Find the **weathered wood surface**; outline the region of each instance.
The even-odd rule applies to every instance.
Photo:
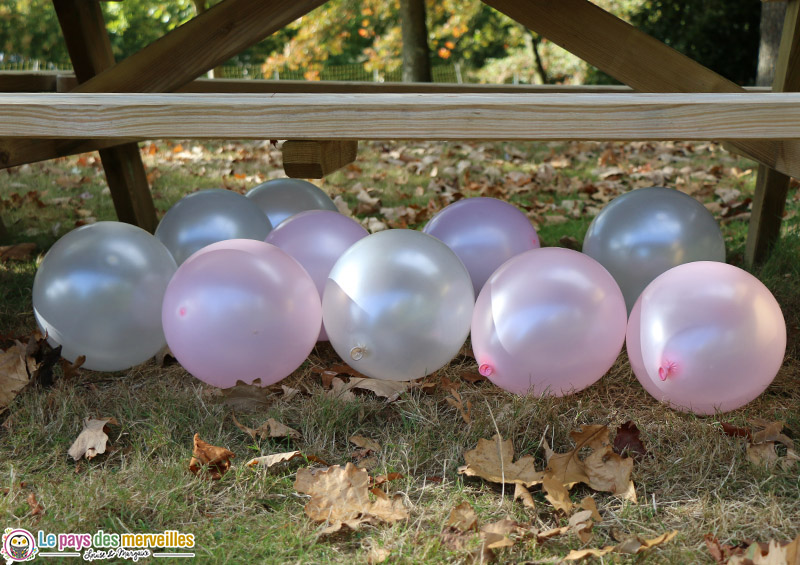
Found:
[[[462,94],[280,94],[268,95],[246,94],[228,95],[223,104],[215,94],[67,94],[0,94],[0,137],[12,137],[124,139],[129,138],[326,139],[543,140],[583,139],[588,140],[675,140],[698,139],[737,140],[800,139],[800,93],[756,94],[598,94],[588,95]]]
[[[115,65],[115,60],[100,5],[96,2],[88,2],[84,0],[52,0],[78,82],[84,83]],[[119,220],[139,226],[153,233],[158,222],[155,208],[138,144],[127,143],[100,151],[100,156],[117,215]],[[43,141],[40,147],[44,147],[53,142]]]
[[[749,227],[745,251],[745,262],[750,266],[767,258],[772,247],[779,238],[781,226],[790,179],[787,175],[760,164],[753,200],[751,221]],[[773,90],[778,91],[795,92],[800,91],[800,0],[790,0],[787,7],[779,52],[777,58],[773,83]]]
[[[349,141],[327,140],[323,141],[301,140],[288,140],[282,145],[283,168],[288,177],[305,179],[309,178],[320,179],[354,161],[357,156],[358,141]]]

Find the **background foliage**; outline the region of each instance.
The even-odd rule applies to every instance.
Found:
[[[511,19],[476,0],[442,0],[428,2],[428,41],[434,66],[457,63],[464,69],[464,80],[487,82],[543,82],[596,83],[613,81],[549,41],[530,33]],[[332,76],[323,74],[325,68],[357,65],[383,76],[397,72],[401,65],[401,33],[398,12],[400,0],[332,0],[231,60],[230,66],[261,65],[264,75],[302,76],[312,80]],[[748,84],[754,81],[759,33],[760,3],[750,0],[598,0],[595,2],[739,84]],[[10,0],[0,4],[0,63],[31,59],[66,65],[69,59],[50,0]],[[218,0],[130,0],[102,3],[116,58],[122,59],[196,15],[197,7],[215,4]]]

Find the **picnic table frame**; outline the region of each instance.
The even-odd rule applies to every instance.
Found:
[[[577,87],[343,83],[307,83],[300,81],[202,80],[200,76],[317,7],[326,0],[225,0],[120,62],[115,62],[98,0],[53,0],[75,73],[0,73],[0,169],[98,149],[119,219],[153,231],[158,221],[137,142],[149,138],[240,138],[283,139],[284,168],[291,177],[319,178],[356,159],[358,139],[520,140],[524,139],[595,140],[688,139],[722,141],[732,151],[760,163],[746,250],[748,264],[764,259],[778,237],[791,176],[800,179],[800,93],[800,70],[800,0],[789,0],[772,89],[744,89],[586,0],[483,0],[490,6],[619,80],[625,87]]]

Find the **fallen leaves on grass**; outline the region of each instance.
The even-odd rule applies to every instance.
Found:
[[[655,538],[648,539],[641,536],[633,536],[625,540],[614,546],[606,546],[602,548],[591,548],[571,551],[564,559],[566,561],[579,561],[591,557],[601,557],[609,553],[640,554],[652,548],[668,542],[678,535],[676,530],[665,533]]]
[[[196,475],[215,480],[219,480],[230,469],[231,465],[230,459],[234,458],[235,454],[227,449],[209,444],[201,439],[199,435],[195,433],[193,453],[189,466],[189,470]]]
[[[29,384],[32,375],[38,366],[34,358],[28,354],[25,346],[18,341],[12,346],[0,353],[0,411],[6,409],[20,392]]]
[[[105,453],[108,440],[108,424],[119,425],[116,419],[110,417],[97,419],[89,418],[84,419],[83,429],[79,435],[68,450],[68,454],[76,461],[82,458],[91,459],[100,454]]]
[[[302,435],[298,431],[279,422],[273,418],[269,418],[266,422],[262,424],[257,428],[250,428],[239,423],[234,414],[232,414],[232,420],[237,427],[249,435],[254,440],[258,438],[264,439],[271,438],[285,438],[300,439]]]
[[[44,512],[44,508],[39,501],[38,501],[34,492],[30,492],[26,500],[27,504],[29,505],[31,516],[41,516]]]
[[[708,550],[717,563],[731,565],[800,565],[800,536],[789,542],[779,542],[775,540],[771,540],[767,543],[754,542],[743,545],[734,545],[724,544],[711,534],[705,534],[704,539]]]
[[[351,401],[356,398],[351,390],[357,389],[370,391],[379,397],[386,398],[388,402],[392,402],[398,399],[403,392],[407,390],[410,385],[406,382],[381,380],[364,377],[359,377],[351,376],[347,382],[335,375],[339,374],[339,372],[332,370],[322,371],[323,386],[329,383],[330,388],[327,392],[328,396],[339,398],[346,401]]]
[[[328,535],[339,531],[345,526],[352,530],[356,530],[365,523],[390,523],[407,519],[409,515],[401,494],[390,497],[380,489],[374,488],[370,490],[370,478],[368,472],[349,463],[343,468],[339,464],[325,469],[311,469],[305,468],[298,470],[294,486],[296,491],[312,496],[305,506],[305,515],[317,522],[325,522],[329,525],[322,530],[321,535]],[[369,496],[373,494],[374,500]]]
[[[370,470],[378,466],[379,462],[375,454],[381,450],[381,446],[374,440],[361,436],[352,436],[348,440],[359,448],[351,454],[354,463],[359,467]]]
[[[537,508],[535,502],[528,488],[521,484],[517,483],[515,485],[514,500],[521,500],[523,505],[526,508],[533,509]]]
[[[746,449],[746,458],[753,464],[757,466],[764,466],[770,470],[779,465],[784,472],[793,469],[800,459],[800,455],[794,450],[794,441],[783,433],[784,422],[774,422],[756,421],[757,430],[752,431]],[[786,450],[785,455],[779,455],[776,448],[777,444],[782,444]]]
[[[306,455],[298,450],[285,452],[256,457],[250,460],[246,464],[247,467],[262,467],[268,469],[276,465],[293,460],[297,458],[303,458],[307,460],[327,466],[329,464],[317,456],[311,455]]]
[[[459,392],[454,387],[451,391],[451,396],[449,396],[445,399],[448,404],[457,409],[466,424],[470,424],[472,420],[471,416],[472,408],[471,401],[467,400],[465,404]]]
[[[630,478],[633,467],[633,459],[615,454],[609,438],[609,429],[603,425],[588,425],[569,433],[575,444],[575,448],[567,453],[557,454],[545,444],[547,463],[546,472],[562,482],[568,489],[578,483],[585,483],[594,490],[616,494],[627,500],[636,501],[635,488]],[[589,448],[592,452],[583,459],[578,456],[583,448]]]
[[[464,453],[466,464],[458,469],[458,473],[470,476],[476,476],[495,483],[515,483],[530,487],[541,483],[544,476],[543,472],[535,470],[534,458],[529,455],[523,457],[513,463],[514,453],[512,440],[503,440],[501,436],[495,435],[491,440],[479,439],[477,447]]]
[[[550,473],[545,473],[542,483],[542,488],[546,498],[553,506],[556,510],[568,515],[572,511],[573,505],[570,499],[569,491],[562,481],[557,479]]]

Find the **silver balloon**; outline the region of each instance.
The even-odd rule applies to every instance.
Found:
[[[644,288],[659,275],[678,265],[695,261],[725,261],[725,243],[719,227],[712,215],[702,204],[690,196],[673,189],[661,187],[651,187],[634,190],[612,200],[591,223],[583,244],[583,251],[603,265],[615,279],[623,293],[629,313]]]
[[[170,208],[157,227],[155,235],[170,251],[179,266],[193,253],[206,246],[220,241],[234,239],[250,239],[263,241],[271,230],[273,226],[256,205],[252,201],[237,193],[222,189],[209,189],[187,195]]]
[[[62,345],[62,357],[72,361],[81,355],[87,356],[83,367],[103,371],[123,370],[145,361],[157,353],[166,343],[161,322],[161,305],[168,284],[177,267],[173,257],[160,241],[140,228],[120,222],[99,222],[69,232],[56,242],[43,259],[34,279],[32,298],[36,321],[53,346]]]
[[[351,366],[365,375],[380,379],[401,381],[420,378],[444,366],[458,353],[468,335],[474,303],[473,287],[469,273],[453,251],[436,238],[413,230],[387,230],[363,238],[350,247],[336,262],[327,280],[323,296],[323,321],[331,343],[339,355]]]
[[[257,186],[247,192],[246,196],[256,203],[269,219],[273,227],[277,227],[285,219],[300,212],[310,210],[325,210],[338,211],[336,206],[328,195],[315,185],[305,180],[288,178],[282,178],[268,181]]]

